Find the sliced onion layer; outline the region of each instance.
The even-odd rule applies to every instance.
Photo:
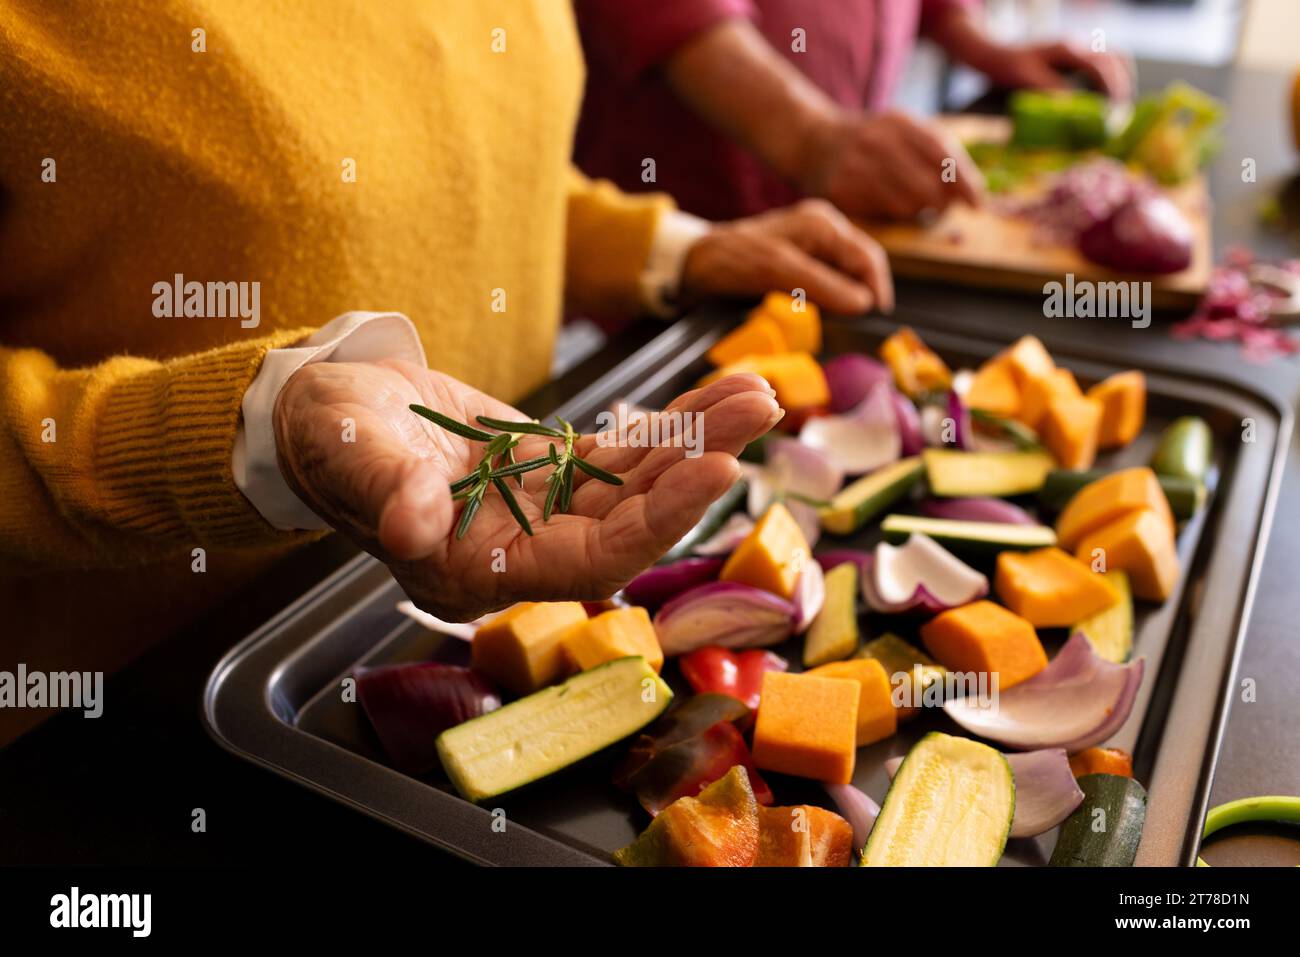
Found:
[[[477,629],[502,612],[490,613],[470,622],[462,623],[448,622],[420,609],[412,601],[404,600],[397,603],[397,611],[416,621],[428,629],[462,641],[471,642]]]
[[[896,389],[890,389],[890,396],[900,437],[902,456],[919,455],[925,446],[925,441],[920,414],[912,401]]]
[[[974,601],[988,593],[988,581],[986,577],[957,558],[928,536],[914,532],[904,545],[895,547],[884,541],[876,546],[870,574],[864,577],[864,597],[871,608],[884,613],[898,614],[916,610],[933,613]]]
[[[843,353],[825,362],[823,368],[831,396],[829,406],[832,414],[840,414],[850,411],[865,399],[872,387],[880,383],[892,383],[893,377],[887,366],[862,353]]]
[[[920,507],[923,514],[930,517],[948,520],[1030,525],[1039,525],[1038,521],[1023,509],[1002,499],[990,497],[963,497],[959,498],[930,498],[923,501]]]
[[[1048,748],[1061,748],[1073,753],[1102,743],[1118,731],[1130,714],[1144,674],[1144,659],[1139,658],[1121,666],[1097,656],[1085,634],[1076,631],[1043,671],[997,696],[995,707],[965,697],[946,701],[942,707],[954,721],[970,732],[1013,749],[1025,751]]]
[[[729,517],[719,529],[709,538],[695,546],[693,550],[697,555],[708,556],[727,555],[737,547],[752,531],[755,524],[754,520],[744,513],[737,512]]]
[[[836,784],[826,783],[824,787],[841,814],[852,825],[855,850],[860,851],[865,845],[875,821],[880,812],[880,806],[869,796],[851,784]]]
[[[765,459],[769,480],[780,490],[820,501],[830,500],[844,484],[845,473],[832,456],[823,450],[810,446],[795,438],[775,437],[765,444]]]
[[[820,612],[824,603],[825,595],[824,573],[820,564],[814,561],[806,561],[801,571],[793,601],[796,608],[795,634],[803,634]]]
[[[1009,837],[1034,837],[1058,825],[1076,809],[1084,797],[1069,766],[1067,754],[1064,749],[1044,749],[1005,755],[1014,775],[1016,805]],[[896,756],[885,760],[884,767],[891,781],[905,756]]]
[[[900,458],[902,445],[893,403],[890,397],[892,387],[882,382],[871,388],[866,398],[857,406],[846,414],[813,417],[806,422],[800,432],[800,440],[803,444],[822,451],[848,475],[860,475]]]
[[[678,595],[707,582],[715,581],[725,561],[719,557],[691,557],[667,564],[651,567],[632,580],[622,592],[629,603],[654,610]]]
[[[788,638],[798,622],[798,610],[793,603],[764,590],[736,582],[722,581],[702,585],[680,595],[663,606],[654,617],[654,628],[665,655],[680,655],[707,645],[716,645],[728,648],[759,647],[774,645]]]

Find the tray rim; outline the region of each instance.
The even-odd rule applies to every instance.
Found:
[[[1143,370],[1222,388],[1263,406],[1277,419],[1271,455],[1251,542],[1251,560],[1243,570],[1244,586],[1235,605],[1223,676],[1208,717],[1203,702],[1189,701],[1181,678],[1195,635],[1205,631],[1195,625],[1185,640],[1179,672],[1165,716],[1165,727],[1179,725],[1171,717],[1191,715],[1203,731],[1195,738],[1206,743],[1192,788],[1186,786],[1187,775],[1159,760],[1164,744],[1157,748],[1148,792],[1162,800],[1176,801],[1185,808],[1183,833],[1144,834],[1137,864],[1193,864],[1228,715],[1230,692],[1233,688],[1273,522],[1293,424],[1293,411],[1269,390],[1220,372],[1158,359],[1142,363]],[[226,750],[469,861],[481,864],[527,864],[547,866],[607,865],[581,849],[516,824],[508,861],[488,845],[470,847],[438,836],[390,808],[379,808],[303,772],[302,762],[274,760],[227,735],[218,712],[222,690],[259,649],[265,650],[286,626],[318,607],[324,598],[383,567],[367,554],[358,554],[230,649],[214,667],[203,692],[201,718],[207,733]],[[627,387],[672,378],[701,355],[731,324],[704,312],[680,319],[638,353],[579,391],[559,408],[561,414],[618,397]],[[406,776],[319,737],[301,731],[278,715],[268,697],[270,680],[279,664],[264,673],[261,698],[266,710],[259,717],[295,732],[294,745],[346,756],[345,760],[391,776],[399,791],[407,784],[417,786],[425,803],[433,794],[437,813],[450,813],[454,825],[471,826],[482,835],[490,811]],[[919,308],[905,313],[941,334],[987,346],[999,343],[989,332],[954,328],[950,321]],[[1072,357],[1114,367],[1116,360],[1105,348],[1063,343],[1059,350]],[[859,326],[894,320],[861,316],[852,323]],[[1051,333],[1039,337],[1051,342]]]

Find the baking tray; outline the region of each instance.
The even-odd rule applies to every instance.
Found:
[[[606,865],[610,852],[630,842],[646,824],[638,806],[610,785],[611,770],[623,748],[613,748],[482,808],[461,800],[438,773],[419,780],[390,768],[358,704],[344,702],[343,682],[357,666],[426,660],[466,663],[467,645],[429,632],[395,610],[403,595],[383,565],[362,554],[232,649],[212,672],[202,709],[208,731],[226,749],[465,859],[481,864],[535,866]],[[1131,446],[1101,460],[1107,466],[1145,463],[1163,426],[1180,414],[1203,415],[1216,433],[1217,482],[1208,506],[1179,536],[1184,573],[1174,596],[1158,608],[1140,609],[1134,652],[1147,658],[1147,673],[1131,718],[1111,743],[1133,751],[1136,776],[1149,788],[1149,812],[1137,860],[1138,865],[1193,865],[1244,633],[1291,428],[1291,410],[1248,384],[1198,371],[1142,363],[1137,355],[1056,346],[1043,335],[1056,360],[1089,381],[1137,364],[1147,372],[1149,396],[1146,430]],[[691,385],[704,369],[703,353],[728,327],[718,316],[701,315],[682,320],[554,411],[582,427],[592,427],[596,414],[617,398],[657,406]],[[828,322],[827,352],[869,351],[902,322],[913,326],[932,347],[955,365],[974,365],[1007,344],[961,332],[950,319],[904,312],[895,318]],[[879,800],[886,791],[883,759],[904,752],[929,729],[955,730],[941,713],[929,713],[901,726],[895,737],[860,750],[855,783]],[[1003,865],[1045,865],[1057,837],[1055,832],[1009,841]],[[827,803],[816,783],[767,774],[782,803]],[[820,546],[868,545],[877,533],[873,528],[854,539],[835,539]],[[865,617],[868,636],[896,626]],[[1253,421],[1254,442],[1240,441],[1245,420]],[[797,666],[798,647],[780,650]]]

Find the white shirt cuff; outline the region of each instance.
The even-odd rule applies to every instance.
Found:
[[[679,210],[671,210],[659,218],[647,261],[639,279],[642,300],[648,310],[659,316],[672,316],[675,311],[675,301],[680,290],[684,263],[690,248],[712,228],[712,224],[705,220]]]
[[[413,324],[400,313],[351,312],[338,316],[294,347],[269,350],[257,375],[245,393],[242,404],[243,418],[236,435],[232,461],[234,483],[266,520],[280,530],[319,530],[329,527],[290,490],[279,469],[272,416],[276,398],[287,380],[305,364],[324,361],[355,362],[394,358],[427,366],[423,348]]]

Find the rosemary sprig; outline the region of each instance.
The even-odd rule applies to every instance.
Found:
[[[531,524],[505,479],[514,477],[519,488],[523,489],[523,474],[548,466],[552,469],[545,481],[546,492],[543,508],[543,522],[549,521],[556,509],[563,514],[570,509],[574,492],[575,468],[596,479],[612,485],[623,485],[621,478],[581,458],[575,451],[576,440],[581,436],[570,423],[558,417],[559,429],[534,421],[515,422],[484,416],[475,416],[480,425],[496,430],[495,434],[458,421],[419,404],[410,404],[411,410],[451,433],[473,441],[486,443],[482,456],[475,470],[451,483],[452,500],[465,502],[455,537],[463,538],[482,505],[489,487],[495,487],[518,524],[530,536],[534,534]],[[514,453],[522,435],[536,435],[563,441],[563,451],[557,451],[557,443],[549,444],[545,455],[518,461]]]

